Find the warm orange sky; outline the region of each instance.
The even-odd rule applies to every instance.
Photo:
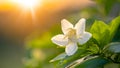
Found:
[[[0,10],[4,10],[13,8],[13,5],[10,3],[6,1],[2,1],[0,0]]]
[[[42,4],[40,3],[35,12],[33,16],[34,16],[33,18],[31,13],[30,15],[30,11],[28,12],[23,12],[24,9],[22,8],[18,8],[20,7],[16,4],[10,3],[10,0],[9,1],[7,0],[0,0],[0,31],[3,35],[11,37],[15,36],[16,37],[20,37],[24,35],[25,36],[37,29],[39,29],[42,34],[42,31],[45,31],[55,24],[60,22],[60,20],[64,18],[73,13],[76,13],[80,11],[81,9],[87,7],[85,6],[89,6],[93,5],[93,2],[90,0],[43,0],[42,6],[39,6]]]
[[[0,0],[0,12],[1,10],[11,10],[17,7],[23,6],[22,7],[26,7],[24,6],[25,4],[30,4],[32,0],[30,1],[28,0],[25,1],[27,3],[24,3],[24,5],[19,3],[19,2],[24,2],[24,0]],[[40,1],[40,0],[37,0],[37,1]],[[34,2],[35,0],[33,0]],[[28,1],[28,2],[27,1]],[[38,2],[39,3],[39,2]]]
[[[76,8],[74,9],[81,7],[79,8],[86,6],[90,5],[88,4],[92,4],[94,3],[90,0],[38,0],[39,2],[38,1],[39,6],[37,7],[40,7],[40,4],[42,4],[44,8],[46,5],[46,8],[50,7],[54,9],[55,9],[59,8],[58,9],[61,7],[62,8],[67,7]],[[0,0],[0,10],[4,10],[14,8],[12,7],[16,7],[19,5],[15,3],[14,4],[13,0]],[[14,0],[16,1],[18,0]],[[41,1],[42,3],[40,3]],[[55,6],[56,8],[54,8]],[[29,2],[28,1],[28,3],[29,3]]]

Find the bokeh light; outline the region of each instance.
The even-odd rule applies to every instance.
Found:
[[[65,63],[64,63],[63,59],[60,63],[58,61],[53,63],[48,62],[50,61],[55,57],[60,54],[64,54],[65,49],[57,46],[51,42],[51,38],[56,35],[62,33],[61,28],[61,21],[62,19],[66,19],[74,24],[77,23],[80,18],[86,18],[86,27],[87,25],[86,31],[90,31],[90,29],[95,20],[100,20],[108,23],[111,19],[120,15],[120,0],[119,1],[118,3],[118,0],[85,0],[0,0],[0,58],[1,62],[0,64],[0,68],[60,68],[58,67],[64,68],[61,64],[66,64],[64,65],[71,63],[71,61],[81,58],[79,57],[84,55],[83,54],[79,54],[84,51],[82,48],[82,51],[78,51],[75,56],[67,57],[66,58]],[[114,41],[119,40],[120,42],[120,30],[118,30],[115,38]],[[56,66],[59,64],[62,66],[57,67],[53,67]],[[96,47],[92,46],[94,47],[92,48],[98,48]],[[109,67],[107,68],[109,68],[113,66],[113,65]],[[103,27],[101,28],[105,28],[107,27]],[[92,44],[91,42],[90,45]],[[96,50],[95,53],[97,52]],[[88,53],[83,53],[86,54]],[[12,60],[12,64],[11,62]]]

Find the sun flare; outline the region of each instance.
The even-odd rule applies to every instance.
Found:
[[[33,8],[37,5],[38,1],[39,0],[14,0],[14,2],[15,2],[21,6],[25,8]]]

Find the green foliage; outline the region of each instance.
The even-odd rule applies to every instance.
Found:
[[[67,55],[65,54],[67,53],[63,53],[61,54],[60,54],[51,60],[50,61],[50,62],[54,62],[55,61],[64,59]]]
[[[78,66],[74,67],[77,68],[103,68],[105,64],[109,62],[108,60],[102,57],[93,57],[91,58],[90,58],[81,62]]]
[[[108,55],[112,55],[113,56],[114,53],[112,52],[120,51],[119,48],[120,48],[118,45],[114,46],[112,45],[114,44],[110,44],[108,48],[108,46],[105,46],[110,43],[115,35],[117,30],[118,30],[120,23],[120,17],[116,17],[118,18],[113,19],[110,24],[107,24],[101,21],[97,21],[97,19],[93,24],[90,30],[90,33],[91,31],[93,37],[85,44],[83,46],[79,46],[79,51],[78,49],[77,53],[72,56],[68,56],[64,53],[61,54],[51,60],[51,62],[54,62],[54,65],[55,63],[57,68],[62,68],[66,67],[67,68],[71,68],[77,65],[77,67],[75,68],[100,68],[104,67],[105,64],[110,62],[110,58],[109,60],[110,57],[113,61],[117,61],[117,62],[119,61],[115,60],[116,56],[116,54],[115,52],[114,58],[110,56]],[[86,56],[89,55],[94,55],[88,59],[87,60],[82,60],[83,58],[85,59],[85,55]],[[79,62],[74,61],[79,59],[77,58],[82,58],[81,61]],[[119,55],[116,57],[120,57]],[[98,57],[95,57],[93,56],[97,56]],[[116,49],[117,47],[118,49]]]
[[[114,42],[109,44],[108,43],[108,47],[107,45],[105,49],[106,50],[112,53],[120,53],[120,42]]]
[[[120,34],[119,36],[120,32],[120,25],[119,28],[117,30],[115,35],[112,40],[114,42],[118,41],[119,43],[120,41]]]
[[[115,31],[120,30],[119,28],[120,24],[120,16],[118,16],[118,17],[112,20],[110,24],[110,38],[112,39],[117,32]]]
[[[54,68],[74,68],[72,67],[79,68],[103,68],[105,64],[110,63],[108,62],[120,63],[120,42],[120,16],[117,17],[110,22],[106,22],[107,21],[111,20],[111,16],[110,18],[109,15],[113,7],[117,1],[119,1],[120,3],[120,0],[96,0],[94,1],[97,3],[97,7],[89,8],[82,10],[80,14],[83,17],[89,18],[87,21],[87,30],[91,32],[92,34],[92,38],[85,44],[79,47],[78,51],[73,55],[72,56],[68,56],[63,52],[64,50],[64,48],[55,48],[59,46],[54,46],[54,44],[52,44],[50,40],[53,34],[54,35],[62,33],[60,27],[60,25],[56,25],[46,33],[43,34],[39,36],[39,35],[32,39],[26,41],[26,48],[30,54],[27,58],[30,58],[25,61],[26,68],[49,68],[47,67]],[[35,49],[35,48],[39,48],[43,53],[46,57],[46,60],[41,60],[43,61],[36,60],[32,55],[31,57],[32,53],[31,51]],[[76,20],[80,18],[79,13],[78,13],[73,16],[73,15],[70,17],[72,22],[78,21]],[[102,21],[95,19],[103,19]],[[113,41],[118,43],[112,43],[110,42],[114,42]],[[73,20],[72,16],[73,17],[75,18]],[[53,63],[49,63],[49,61],[51,62]],[[96,20],[95,21],[95,22],[92,21]],[[87,56],[90,55],[89,57]],[[103,22],[104,20],[105,22]],[[91,25],[91,29],[90,27]],[[30,48],[30,52],[29,50]]]
[[[70,64],[72,64],[70,63],[78,59],[79,58],[83,57],[89,54],[89,51],[81,48],[79,48],[77,52],[77,53],[72,56],[67,56],[63,53],[54,58],[54,64],[57,66],[54,68],[64,68]],[[52,60],[53,60],[53,59],[52,58]],[[61,59],[61,60],[60,61],[60,59]],[[58,60],[59,60],[59,61],[58,62]]]
[[[103,22],[101,21],[95,21],[90,30],[91,34],[92,32],[93,38],[98,42],[94,42],[102,49],[104,46],[105,45],[109,42],[109,38],[110,34],[109,36],[110,33],[109,26]]]
[[[52,46],[50,46],[51,44],[51,40],[50,42],[51,36],[52,35],[48,32],[46,33],[45,33],[39,36],[40,35],[36,35],[36,38],[30,39],[26,41],[25,41],[27,49],[28,48],[47,48]]]
[[[101,4],[101,9],[105,10],[103,12],[107,15],[108,15],[113,5],[115,4],[116,0],[96,0],[96,1],[100,6]]]
[[[120,16],[112,20],[110,24],[105,24],[104,22],[100,21],[95,21],[90,30],[91,34],[92,32],[93,37],[96,41],[93,42],[95,43],[101,48],[99,49],[103,49],[103,47],[109,43],[109,41],[110,43],[116,33],[116,32],[119,27],[120,23],[119,19],[120,21]]]
[[[120,42],[114,42],[109,44],[105,47],[103,53],[104,51],[105,56],[112,60],[113,62],[118,63],[120,62]]]

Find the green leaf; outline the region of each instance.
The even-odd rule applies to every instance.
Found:
[[[96,54],[99,52],[99,49],[97,45],[95,44],[90,45],[92,46],[88,46],[90,47],[86,50],[89,50],[91,53]]]
[[[116,42],[112,43],[108,44],[109,45],[105,47],[105,50],[107,50],[113,53],[120,53],[120,42]]]
[[[60,54],[56,57],[51,60],[50,61],[50,62],[54,62],[55,61],[64,59],[67,55],[66,53],[62,53]]]
[[[108,44],[104,49],[104,51],[103,51],[106,57],[110,58],[113,62],[120,62],[120,42],[115,42]]]
[[[105,47],[103,46],[106,45],[109,41],[110,32],[109,27],[108,25],[101,21],[95,21],[90,30],[91,34],[92,32],[93,38],[98,42],[96,43],[95,41],[96,45],[97,43],[100,48],[101,48]]]
[[[77,60],[71,63],[64,68],[73,68],[77,65],[83,61],[84,61],[85,57],[82,58]]]
[[[89,54],[88,50],[84,49],[85,48],[80,47],[77,52],[73,55],[72,56],[68,56],[54,64],[57,66],[54,68],[64,68],[71,63],[76,60],[85,56]]]
[[[116,41],[120,42],[120,25],[119,27],[115,33],[116,33],[113,38],[112,41],[112,42],[116,42]]]
[[[109,26],[110,26],[110,38],[111,40],[114,36],[120,25],[120,16],[118,16],[118,17],[112,20]]]
[[[110,63],[108,64],[107,64],[103,67],[106,68],[120,68],[120,64],[114,63]]]
[[[108,60],[102,57],[93,57],[90,59],[85,60],[82,62],[77,66],[74,68],[102,68],[105,64],[109,62]]]
[[[118,29],[120,25],[120,16],[112,20],[110,24],[108,25],[101,21],[95,21],[90,30],[91,34],[92,33],[94,41],[93,42],[97,44],[100,48],[101,49],[103,49],[104,46],[108,44],[108,43],[112,41],[113,38],[116,33],[116,32]],[[96,41],[97,41],[97,42],[96,43]]]

